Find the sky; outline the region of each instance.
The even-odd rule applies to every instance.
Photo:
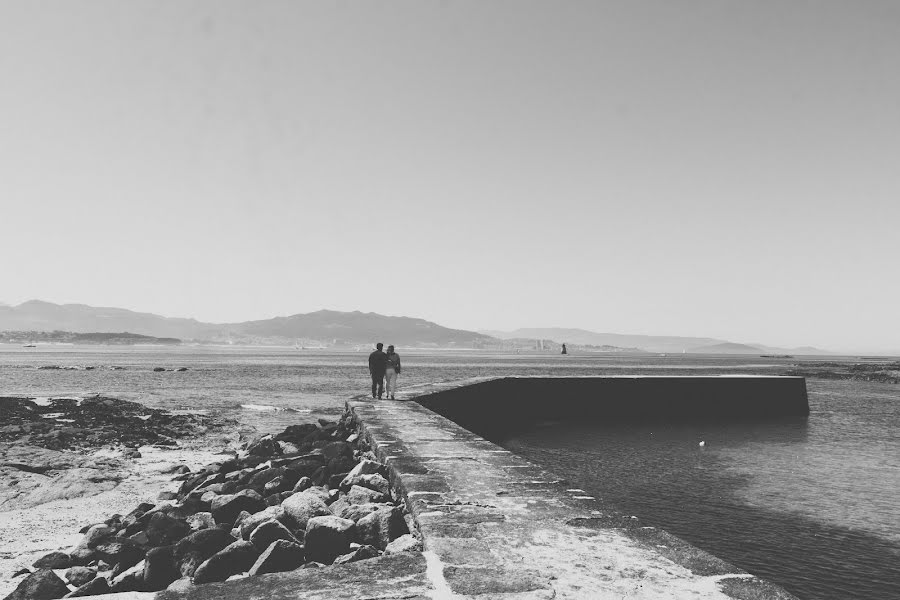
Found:
[[[330,2],[194,0],[0,0],[0,300],[13,304],[32,299],[123,308],[215,322],[232,322],[329,309],[421,317],[455,328],[577,327],[601,332],[718,337],[732,341],[870,351],[900,349],[900,5],[892,0],[804,0],[440,1]]]

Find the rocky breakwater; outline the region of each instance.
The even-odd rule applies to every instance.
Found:
[[[162,493],[156,504],[142,503],[126,515],[113,515],[103,522],[84,527],[84,537],[74,548],[53,552],[37,560],[6,600],[75,597],[120,592],[184,590],[191,586],[280,572],[355,562],[379,556],[421,549],[421,543],[412,519],[388,480],[388,473],[359,434],[354,414],[348,412],[337,422],[324,421],[291,426],[279,434],[253,440],[230,459],[175,476],[182,481],[177,493]]]

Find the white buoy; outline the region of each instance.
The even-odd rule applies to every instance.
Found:
[[[699,444],[700,447],[704,447],[706,446],[706,442],[704,441],[700,441]]]

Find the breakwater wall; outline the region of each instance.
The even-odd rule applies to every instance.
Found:
[[[600,376],[596,377],[508,377],[473,381],[467,385],[429,390],[415,398],[416,402],[468,429],[491,439],[511,429],[547,420],[639,420],[644,422],[653,420],[756,419],[809,416],[809,408],[805,379],[801,377],[735,376]]]

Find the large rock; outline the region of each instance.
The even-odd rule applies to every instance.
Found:
[[[348,553],[350,549],[350,543],[355,540],[355,525],[352,521],[338,517],[333,516],[322,516],[310,518],[307,524],[304,541],[307,560],[330,564],[339,556]]]
[[[22,580],[12,593],[11,593],[3,600],[50,600],[62,597],[69,593],[69,589],[63,580],[58,577],[52,570],[46,569],[40,569],[29,575]]]
[[[175,563],[183,576],[192,576],[200,564],[235,541],[229,533],[221,529],[215,528],[198,531],[186,537],[176,544],[173,552]]]
[[[353,446],[345,441],[336,441],[327,443],[322,449],[322,453],[326,460],[326,462],[339,457],[353,458]]]
[[[292,477],[300,478],[295,472],[294,472],[282,467],[273,467],[254,473],[246,483],[246,487],[252,488],[262,495],[262,492],[266,483],[288,472],[292,473]]]
[[[211,512],[216,522],[221,523],[233,524],[236,518],[241,511],[246,511],[252,514],[261,511],[267,507],[262,497],[254,490],[246,489],[234,495],[217,496],[211,503]]]
[[[109,583],[105,577],[97,577],[80,586],[75,590],[69,593],[65,597],[67,598],[91,596],[109,593],[110,589]]]
[[[422,545],[418,538],[417,538],[411,534],[404,534],[389,543],[384,550],[385,554],[394,554],[403,552],[418,551],[422,550]]]
[[[93,568],[81,566],[75,566],[68,569],[65,573],[65,580],[70,584],[78,587],[94,579],[97,575],[97,570]]]
[[[384,502],[389,499],[386,495],[371,489],[360,486],[354,485],[345,496],[346,500],[352,504],[363,504]]]
[[[250,535],[256,527],[263,522],[274,519],[284,523],[287,519],[285,509],[281,506],[270,506],[265,509],[252,515],[248,515],[239,525],[241,533],[241,537],[246,540],[249,540]]]
[[[111,538],[98,544],[95,548],[98,557],[110,564],[116,566],[120,572],[136,564],[142,560],[146,553],[145,549],[132,541],[124,538]]]
[[[270,545],[259,557],[249,570],[249,575],[254,576],[268,573],[288,571],[295,569],[302,565],[304,561],[304,550],[303,546],[284,540],[277,540]]]
[[[158,591],[164,589],[174,581],[182,576],[180,571],[176,565],[174,555],[174,546],[170,545],[154,548],[149,550],[145,558],[144,569],[143,575],[145,584],[148,591]]]
[[[108,538],[116,533],[116,529],[105,524],[99,524],[89,527],[81,541],[77,547],[93,549],[97,543]]]
[[[112,579],[110,583],[110,593],[126,592],[146,591],[143,576],[145,563],[141,562],[125,570]]]
[[[301,457],[288,462],[285,466],[286,468],[295,472],[301,477],[312,477],[315,472],[323,467],[323,463],[315,458]]]
[[[378,473],[367,474],[345,477],[341,484],[342,487],[349,477],[350,489],[354,486],[361,486],[378,492],[385,495],[389,495],[390,485],[388,480]]]
[[[349,490],[353,484],[351,483],[353,479],[358,476],[379,473],[384,473],[385,468],[382,464],[371,460],[363,459],[350,471],[341,484],[341,489],[345,491]]]
[[[266,482],[263,488],[263,495],[270,495],[292,490],[301,477],[295,470],[284,469],[282,473]]]
[[[73,565],[72,559],[69,554],[57,551],[45,555],[35,561],[32,566],[39,569],[65,569]]]
[[[207,529],[215,527],[216,523],[211,513],[209,512],[198,512],[186,519],[186,521],[193,531],[197,531],[203,529]]]
[[[331,507],[334,513],[338,516],[357,522],[362,518],[379,510],[392,508],[393,505],[385,503],[349,504],[342,500],[337,501]]]
[[[384,550],[390,542],[409,532],[400,507],[393,507],[379,510],[360,519],[356,524],[356,528],[360,543],[371,545],[379,549]]]
[[[194,582],[198,584],[225,581],[228,577],[247,571],[253,566],[260,554],[259,550],[250,542],[245,540],[238,540],[212,556],[200,565],[194,573]]]
[[[281,454],[281,449],[278,443],[270,436],[266,436],[249,445],[246,450],[249,455],[254,456],[268,457]]]
[[[321,516],[332,515],[323,499],[308,491],[297,493],[284,500],[281,505],[294,527],[298,529],[305,529],[310,518]]]
[[[163,512],[156,512],[149,520],[146,531],[147,536],[151,546],[158,546],[171,545],[190,533],[191,529],[190,525],[184,520],[175,518]]]
[[[268,548],[274,541],[281,539],[296,543],[300,543],[288,529],[283,524],[276,520],[272,519],[262,523],[256,527],[249,537],[249,541],[261,552]]]

